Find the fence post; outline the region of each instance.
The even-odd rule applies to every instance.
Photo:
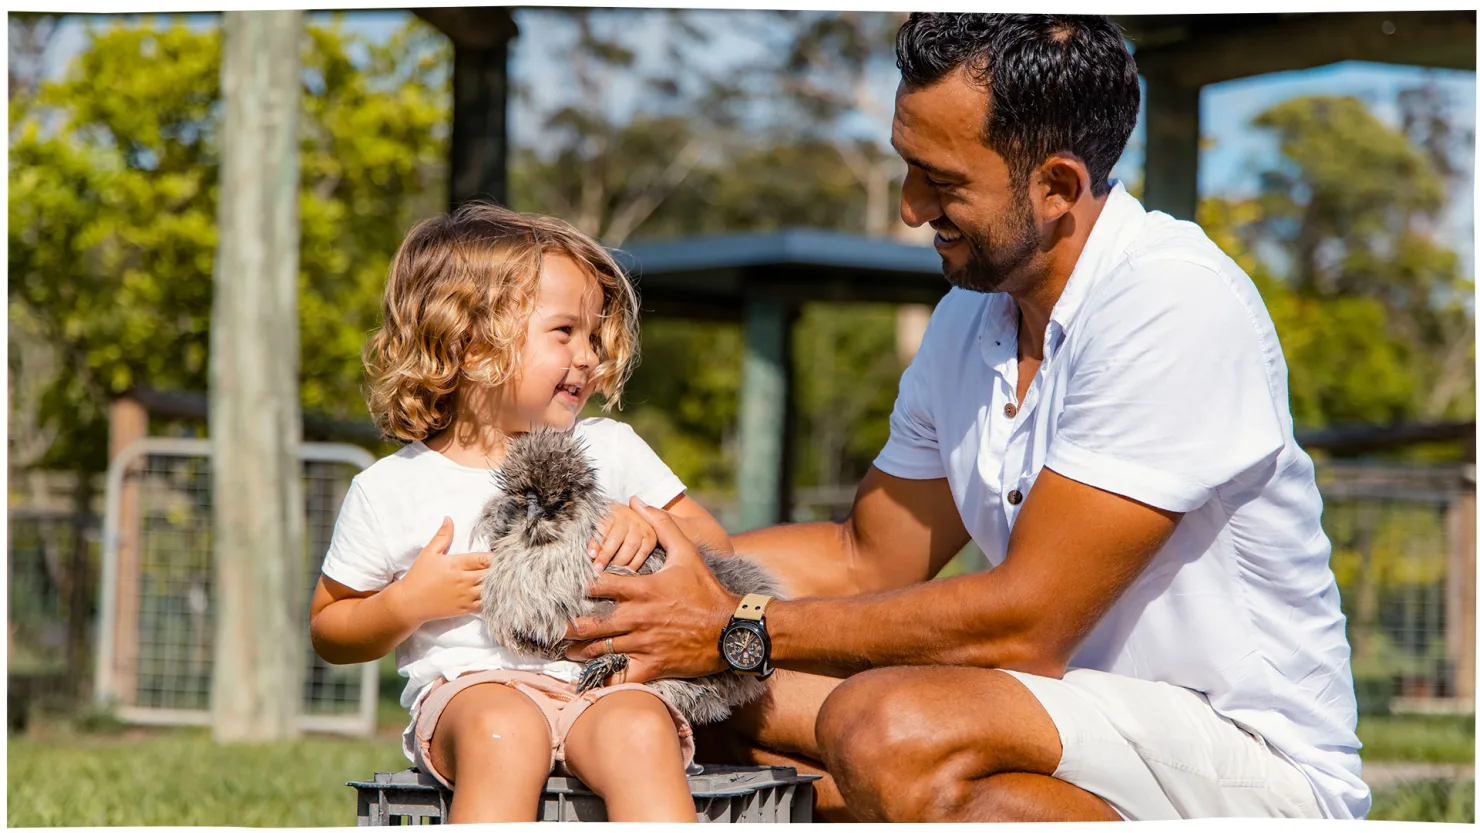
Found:
[[[1447,587],[1446,643],[1454,668],[1454,698],[1460,701],[1474,703],[1476,679],[1475,653],[1476,549],[1475,527],[1476,523],[1475,480],[1473,464],[1465,475],[1462,492],[1449,508]]]
[[[100,628],[101,638],[107,638],[111,626],[113,645],[112,692],[124,706],[136,703],[139,629],[139,579],[142,556],[138,547],[140,539],[140,504],[137,481],[125,472],[120,493],[118,518],[114,620]],[[109,447],[110,461],[116,458],[135,441],[148,435],[149,414],[140,401],[131,394],[123,394],[109,405]]]
[[[213,545],[216,559],[216,634],[211,693],[214,737],[219,741],[261,741],[297,736],[304,665],[303,506],[299,450],[302,432],[298,384],[299,172],[297,123],[301,97],[300,64],[304,22],[300,11],[226,11],[222,60],[223,145],[211,341],[208,421],[212,446]]]

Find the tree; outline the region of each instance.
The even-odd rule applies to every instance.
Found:
[[[54,369],[40,382],[36,422],[52,441],[36,464],[85,472],[101,471],[107,463],[106,407],[110,398],[136,385],[172,390],[205,390],[219,155],[220,32],[147,22],[97,31],[61,81],[42,85],[34,99],[12,104],[9,262],[12,322],[24,319],[55,352]],[[360,350],[376,316],[385,270],[407,226],[444,205],[448,45],[430,28],[412,19],[385,44],[375,45],[347,33],[336,23],[310,27],[303,63],[300,289],[303,406],[339,416],[362,415]]]
[[[807,75],[817,85],[846,83],[845,96],[867,95],[863,74],[878,64],[887,46],[878,23],[889,16],[747,12],[650,12],[584,10],[543,14],[534,21],[567,29],[570,78],[532,78],[521,84],[521,102],[545,128],[537,147],[518,147],[511,173],[511,200],[517,208],[561,215],[609,245],[683,235],[769,231],[798,226],[863,232],[889,225],[892,151],[881,162],[877,135],[838,146],[839,124],[857,118],[858,100],[838,98],[819,106],[787,81],[808,51],[846,47],[847,31],[867,29],[864,55],[851,54],[836,68],[815,57]],[[644,322],[643,359],[631,381],[624,414],[690,486],[700,490],[730,490],[742,350],[739,328],[659,319]],[[804,310],[795,354],[800,436],[829,444],[824,451],[803,447],[797,477],[800,485],[845,483],[878,448],[859,448],[856,437],[878,437],[862,423],[877,424],[880,393],[890,391],[898,375],[893,328],[887,309],[818,304]],[[757,58],[717,69],[700,55],[720,29],[744,33],[761,47]],[[827,368],[870,367],[881,375],[860,395]],[[621,90],[642,90],[643,103],[628,114],[610,104]],[[873,135],[887,129],[889,114],[876,106],[868,115]],[[840,342],[869,352],[840,354]],[[828,28],[833,19],[844,21],[845,29]],[[638,52],[663,58],[644,62]]]
[[[1446,203],[1446,182],[1454,167],[1439,151],[1446,146],[1445,118],[1430,94],[1405,97],[1408,132],[1379,121],[1358,99],[1347,97],[1301,97],[1273,107],[1255,119],[1254,125],[1276,134],[1282,160],[1262,174],[1257,217],[1244,227],[1250,243],[1284,263],[1282,280],[1299,299],[1324,301],[1330,327],[1316,336],[1329,354],[1340,349],[1329,338],[1344,339],[1349,352],[1360,352],[1351,341],[1374,326],[1389,340],[1388,356],[1401,356],[1402,371],[1412,376],[1413,387],[1375,413],[1366,402],[1329,403],[1323,418],[1430,419],[1473,414],[1473,316],[1463,301],[1473,294],[1473,282],[1460,275],[1458,257],[1437,240],[1439,216]]]
[[[892,101],[879,97],[874,83],[881,68],[893,69],[895,36],[907,13],[842,12],[832,13],[798,13],[796,18],[801,25],[784,51],[785,59],[776,69],[779,86],[788,100],[791,122],[806,135],[827,139],[865,195],[863,233],[873,236],[910,236],[898,215],[898,186],[905,167],[886,142],[892,121]]]
[[[727,74],[705,70],[695,56],[709,44],[708,30],[696,22],[702,13],[686,10],[633,11],[629,10],[566,9],[545,11],[567,25],[570,41],[563,50],[570,75],[556,90],[544,89],[535,97],[528,82],[516,85],[519,102],[540,123],[543,133],[539,147],[516,149],[512,174],[511,203],[559,216],[609,246],[621,246],[680,188],[703,161],[715,159],[738,122],[737,108],[745,97],[739,83]],[[618,89],[636,90],[644,98],[641,107],[628,114],[615,109]],[[664,59],[656,69],[639,65],[638,48],[650,50],[656,39]]]

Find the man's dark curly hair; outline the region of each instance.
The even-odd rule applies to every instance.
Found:
[[[901,27],[896,40],[897,64],[908,87],[928,88],[960,67],[990,96],[984,135],[985,145],[1005,157],[1017,187],[1026,187],[1027,173],[1054,153],[1069,153],[1081,160],[1089,170],[1092,194],[1100,197],[1109,192],[1109,173],[1120,157],[1136,122],[1141,98],[1137,70],[1119,27],[1103,16],[992,14],[913,13]]]

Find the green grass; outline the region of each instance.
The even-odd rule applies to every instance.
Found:
[[[250,746],[217,746],[204,731],[173,731],[143,736],[62,735],[37,739],[11,738],[8,744],[7,790],[9,826],[197,826],[310,827],[355,825],[354,791],[343,782],[407,766],[395,738],[384,736],[373,741],[309,737],[298,741]]]
[[[396,735],[405,716],[387,709],[381,737],[369,741],[310,736],[295,742],[247,746],[217,746],[204,730],[144,731],[114,727],[108,734],[80,732],[63,724],[40,725],[32,736],[8,740],[8,826],[187,826],[298,827],[353,826],[355,793],[343,782],[406,767]],[[1363,718],[1360,728],[1366,760],[1473,763],[1473,718],[1393,716]],[[1474,780],[1416,781],[1376,791],[1371,819],[1474,822]],[[94,719],[77,723],[107,731],[109,721]]]
[[[1367,817],[1372,820],[1442,822],[1474,824],[1475,818],[1475,781],[1471,779],[1451,781],[1435,779],[1410,782],[1374,792],[1372,812]]]
[[[1474,764],[1475,759],[1475,722],[1473,716],[1423,715],[1380,715],[1360,717],[1357,732],[1364,746],[1361,753],[1364,761],[1398,761],[1436,763]]]

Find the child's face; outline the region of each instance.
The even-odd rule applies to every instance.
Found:
[[[504,411],[505,433],[524,432],[543,425],[566,431],[572,427],[591,393],[590,376],[599,361],[593,344],[602,309],[602,295],[597,281],[566,256],[547,255],[544,259],[538,295],[528,326],[522,353],[519,376],[513,385],[513,400]]]

